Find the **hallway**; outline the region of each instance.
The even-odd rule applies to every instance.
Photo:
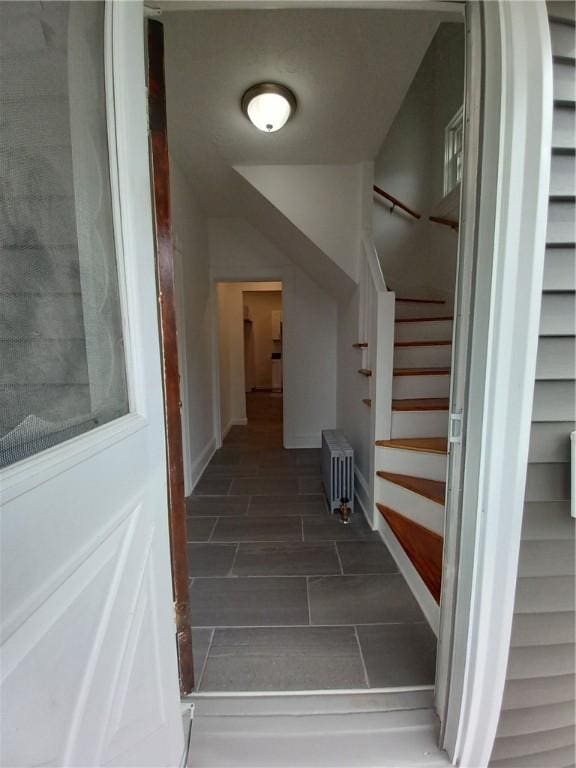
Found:
[[[248,426],[233,427],[187,502],[191,603],[197,691],[281,691],[374,688],[432,684],[434,680],[435,638],[384,544],[358,511],[348,527],[327,512],[321,489],[319,449],[282,449],[282,399],[279,395],[259,393],[247,395]]]

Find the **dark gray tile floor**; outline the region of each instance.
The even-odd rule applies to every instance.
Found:
[[[191,604],[196,682],[199,691],[243,691],[349,689],[428,684],[434,679],[435,639],[387,548],[367,524],[361,512],[355,513],[349,526],[344,526],[328,512],[321,489],[319,449],[282,449],[281,397],[262,394],[247,396],[249,425],[231,429],[223,448],[217,451],[187,504]]]

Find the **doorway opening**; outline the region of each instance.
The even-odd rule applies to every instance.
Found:
[[[246,441],[257,435],[274,447],[281,448],[283,444],[283,288],[281,280],[257,282],[221,282],[216,285],[218,340],[217,373],[218,383],[221,443],[237,438]]]
[[[192,36],[201,47],[226,16],[196,11],[166,18],[168,127],[174,152],[176,229],[181,234],[189,320],[186,358],[191,356],[190,340],[203,354],[194,371],[207,371],[206,316],[203,302],[212,295],[212,323],[218,337],[213,356],[212,403],[207,403],[202,380],[186,428],[192,435],[212,405],[217,425],[192,458],[194,482],[187,495],[187,539],[197,692],[371,691],[409,686],[428,693],[427,706],[433,705],[438,621],[431,621],[414,586],[419,578],[436,615],[439,602],[406,551],[415,531],[433,534],[414,542],[441,565],[454,295],[457,254],[464,58],[464,27],[460,19],[432,14],[353,13],[363,35],[349,37],[349,13],[276,13],[241,12],[221,33],[230,37],[214,61],[212,48],[204,53],[223,84],[241,65],[241,34],[258,20],[284,51],[301,39],[302,29],[317,30],[304,38],[310,74],[334,61],[320,28],[327,19],[334,26],[334,45],[352,53],[359,44],[376,71],[396,49],[401,27],[414,47],[404,61],[409,70],[391,101],[379,103],[378,119],[359,121],[330,145],[321,139],[321,114],[310,113],[309,138],[298,132],[298,120],[307,121],[303,108],[284,133],[263,145],[247,123],[217,121],[219,101],[210,102],[206,70],[184,54]],[[371,301],[375,272],[364,258],[361,221],[369,231],[390,296],[397,292],[396,334],[391,334],[389,370],[394,372],[391,424],[370,420],[384,396],[369,335],[378,301]],[[320,443],[323,429],[343,430],[355,448],[358,510],[346,528],[327,509],[323,491]],[[266,310],[271,326],[273,311],[287,313],[286,333],[268,335],[265,351],[259,349],[255,304],[276,292],[282,304]],[[382,538],[378,514],[389,523],[391,509],[408,521],[393,531],[396,550]],[[183,107],[183,93],[207,96],[192,118]],[[402,26],[406,20],[420,33],[418,45]],[[289,370],[278,374],[277,355],[288,356]],[[330,108],[338,112],[346,102],[344,87]],[[375,182],[392,206],[372,196]],[[283,283],[242,283],[280,276]],[[381,31],[390,35],[383,52]],[[236,103],[226,90],[226,104]]]

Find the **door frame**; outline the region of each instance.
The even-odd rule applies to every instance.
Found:
[[[445,685],[440,695],[441,745],[460,765],[487,766],[497,729],[505,681],[516,583],[536,357],[546,226],[552,118],[552,61],[545,3],[475,2],[401,2],[385,0],[181,0],[177,3],[166,0],[164,9],[354,8],[437,11],[450,21],[466,12],[468,44],[475,46],[470,75],[479,92],[482,115],[478,114],[478,176],[470,160],[462,182],[463,197],[461,241],[467,253],[458,270],[468,269],[472,315],[459,375],[467,401],[482,405],[462,415],[462,444],[452,444],[451,470],[452,496],[461,497],[459,519],[448,546],[448,559],[458,570],[447,574],[446,589],[452,590],[450,616],[445,609],[441,619],[439,672]]]
[[[170,175],[167,130],[166,95],[164,65],[164,32],[162,23],[149,17],[146,22],[148,105],[152,194],[160,340],[163,384],[168,486],[168,511],[170,534],[170,547],[180,691],[182,696],[192,693],[194,686],[192,635],[189,601],[189,576],[187,550],[187,527],[184,488],[184,457],[183,450],[178,338],[176,314],[176,298],[174,281],[175,267],[170,198]]]
[[[546,236],[551,147],[553,93],[551,44],[545,3],[468,3],[470,49],[476,60],[477,100],[472,109],[480,114],[469,152],[478,152],[477,162],[471,162],[460,213],[463,227],[460,266],[472,309],[463,358],[457,361],[456,376],[461,378],[463,402],[451,403],[452,413],[461,410],[461,432],[451,447],[448,478],[449,495],[459,512],[450,523],[454,528],[445,575],[450,594],[441,618],[437,697],[442,723],[441,744],[456,765],[485,767],[489,763],[499,721],[506,678],[515,596],[530,434]]]
[[[283,318],[283,329],[287,328],[285,309],[285,302],[286,282],[290,278],[280,270],[280,277],[276,272],[274,277],[236,277],[228,278],[220,276],[211,278],[211,311],[213,352],[212,365],[213,403],[216,445],[217,449],[222,447],[224,438],[221,416],[220,362],[220,340],[219,317],[218,284],[268,283],[272,282],[281,283]],[[283,367],[282,372],[283,394],[285,393],[285,343],[283,334],[282,345],[282,357]],[[245,378],[245,371],[243,366],[242,373],[244,397],[246,403]],[[285,435],[285,423],[283,419],[283,439]],[[229,426],[234,426],[236,422],[232,421]],[[244,346],[244,339],[242,335],[242,343]],[[247,422],[242,420],[241,425]]]

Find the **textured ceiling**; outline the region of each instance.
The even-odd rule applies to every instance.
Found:
[[[440,21],[447,18],[431,11],[365,11],[323,10],[221,11],[178,11],[165,14],[167,95],[171,148],[192,175],[205,163],[204,151],[215,151],[229,164],[345,163],[374,159]],[[299,102],[295,116],[280,132],[266,135],[254,129],[239,110],[240,95],[251,85],[262,80],[280,81],[292,88]]]

